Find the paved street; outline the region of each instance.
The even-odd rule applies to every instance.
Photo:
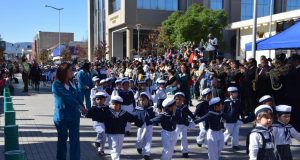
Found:
[[[20,85],[15,85],[15,95],[13,98],[14,107],[17,113],[17,118],[16,122],[19,126],[19,135],[20,149],[25,150],[26,151],[28,160],[54,160],[56,151],[56,131],[52,121],[53,107],[53,97],[50,91],[50,87],[43,87],[40,93],[30,90],[29,94],[25,94],[21,93],[22,83],[19,76]],[[96,150],[92,144],[96,135],[91,126],[91,120],[89,119],[82,118],[80,131],[81,137],[81,160],[111,159],[109,156],[99,158],[96,154]],[[190,130],[188,134],[190,150],[190,159],[207,159],[207,150],[196,146],[195,141],[196,136],[198,133],[198,128]],[[137,154],[135,147],[136,134],[125,138],[121,159],[128,159],[132,160],[141,159],[141,156]],[[160,127],[155,127],[152,148],[152,159],[159,159],[162,150],[161,146]],[[233,152],[227,145],[222,152],[223,159],[238,160],[247,159],[247,156],[244,150],[237,152]],[[1,114],[0,147],[0,160],[4,159],[3,152],[4,139],[3,127],[4,123],[3,108],[1,104]],[[240,136],[242,148],[245,146],[245,137],[251,128],[251,124],[242,126]],[[300,143],[296,142],[292,148],[295,160],[300,160]],[[175,151],[174,159],[181,159],[180,147],[178,142]],[[194,100],[193,105],[198,104]],[[1,102],[3,105],[3,98],[1,98]],[[192,111],[196,107],[191,107]],[[108,149],[105,149],[106,153],[108,153]],[[136,130],[134,127],[134,134]]]

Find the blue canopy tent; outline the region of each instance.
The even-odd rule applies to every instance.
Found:
[[[53,57],[55,57],[60,56],[60,52],[61,54],[60,50],[63,51],[65,49],[65,45],[61,44],[60,47],[60,48],[59,50],[59,46],[55,47],[53,50]]]
[[[300,21],[298,21],[292,26],[284,31],[273,36],[256,42],[256,46],[257,50],[267,50],[286,49],[295,49],[300,48]],[[247,43],[245,46],[245,50],[247,51],[251,51],[252,49],[252,43]]]

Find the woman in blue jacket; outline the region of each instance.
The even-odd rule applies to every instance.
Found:
[[[87,62],[83,64],[82,70],[79,71],[77,75],[78,83],[78,87],[80,94],[81,97],[79,97],[83,100],[85,99],[87,109],[90,109],[91,107],[91,101],[90,99],[91,89],[94,87],[92,79],[92,76],[90,72],[91,64]]]
[[[66,160],[67,146],[67,140],[69,136],[70,142],[70,160],[80,160],[80,149],[79,132],[80,116],[81,112],[85,113],[86,110],[82,102],[79,97],[79,94],[77,90],[75,85],[71,82],[72,76],[72,71],[71,64],[66,63],[62,63],[57,70],[56,76],[56,80],[54,82],[52,86],[52,91],[54,95],[54,114],[53,118],[57,131],[58,135],[57,148],[57,154],[56,156],[57,160]]]

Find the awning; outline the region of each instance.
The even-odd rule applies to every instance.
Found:
[[[295,49],[300,48],[300,21],[298,21],[292,26],[284,31],[277,34],[273,36],[256,42],[256,46],[257,50],[267,50],[286,49]],[[247,43],[245,46],[245,50],[247,51],[251,51],[252,49],[252,43]]]

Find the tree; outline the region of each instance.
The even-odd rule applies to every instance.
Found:
[[[181,44],[189,41],[198,44],[201,40],[208,41],[208,34],[210,33],[217,37],[221,43],[223,38],[222,35],[222,31],[227,24],[227,18],[224,10],[211,10],[202,6],[201,4],[192,4],[189,8],[185,13],[180,12],[176,12],[170,15],[167,20],[162,23],[162,30],[166,33],[160,33],[166,35],[172,44],[177,44],[175,45]],[[164,37],[163,35],[158,37]]]
[[[105,57],[108,52],[108,46],[106,42],[104,41],[102,42],[101,40],[100,42],[96,48],[95,49],[95,57],[97,60],[101,60],[105,59]]]
[[[49,55],[47,50],[46,49],[42,49],[40,53],[38,58],[41,63],[42,61],[43,66],[45,63],[46,65],[49,59]]]
[[[71,61],[71,53],[69,49],[69,46],[67,46],[61,51],[60,58],[61,56],[61,61]]]
[[[141,54],[142,56],[151,55],[156,55],[157,53],[158,46],[158,42],[159,30],[154,30],[150,32],[149,33],[142,43],[141,46],[141,52],[142,50]]]
[[[87,49],[79,45],[76,45],[75,47],[76,55],[79,57],[77,58],[83,59],[87,59]]]

